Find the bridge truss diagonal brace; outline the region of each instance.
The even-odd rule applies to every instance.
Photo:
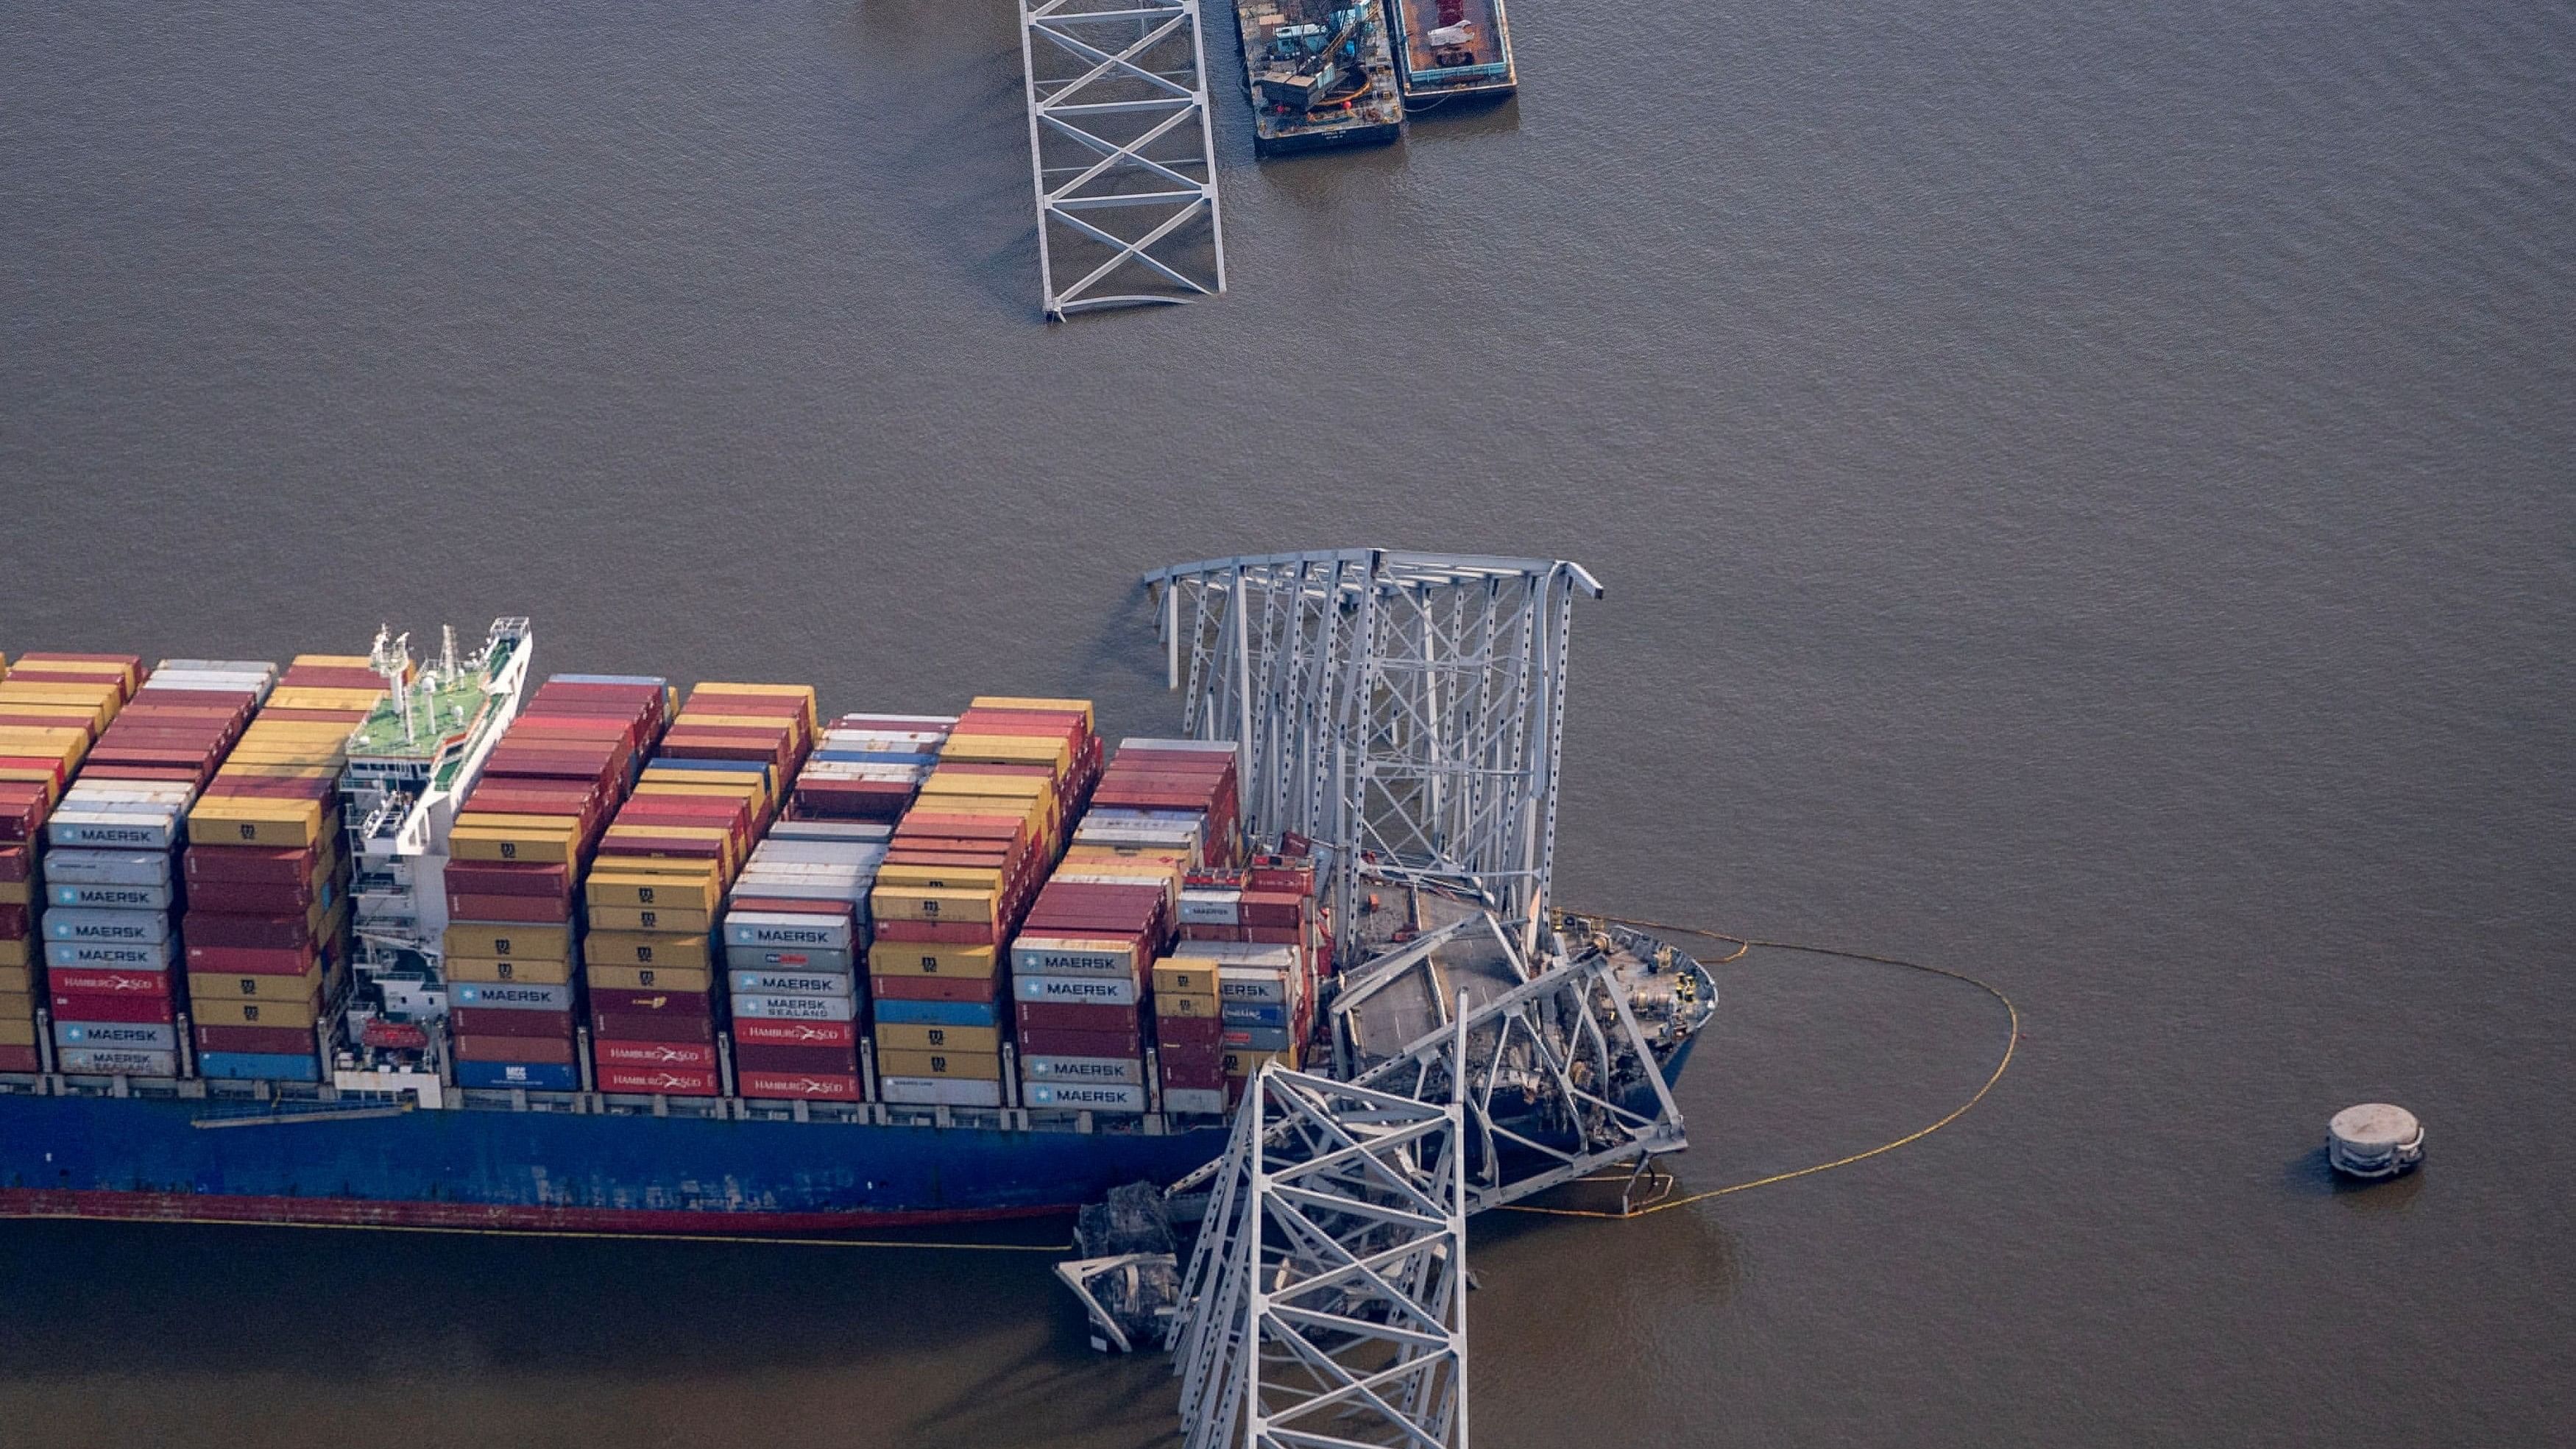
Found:
[[[1479,893],[1504,917],[1526,922],[1522,954],[1533,958],[1552,868],[1573,601],[1603,597],[1601,584],[1569,561],[1370,549],[1236,557],[1179,565],[1144,577],[1158,601],[1170,687],[1184,690],[1184,733],[1237,742],[1245,825],[1259,839],[1291,831],[1323,845],[1331,861],[1326,897],[1340,920],[1353,920],[1362,866],[1389,880],[1413,876]]]
[[[1222,235],[1199,0],[1019,0],[1044,313],[1052,321],[1083,310],[1190,300],[1224,290]]]
[[[1456,1097],[1434,1104],[1274,1067],[1265,1068],[1241,1112],[1182,1289],[1183,1318],[1174,1336],[1187,1449],[1302,1449],[1306,1446],[1403,1446],[1407,1449],[1467,1449],[1464,1104]]]

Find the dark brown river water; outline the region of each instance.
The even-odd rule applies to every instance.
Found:
[[[1136,573],[1184,557],[1363,542],[1575,557],[1611,588],[1578,620],[1559,884],[1571,902],[1909,956],[1986,975],[2021,1002],[2027,1039],[1996,1094],[1947,1131],[1882,1159],[1636,1222],[1479,1221],[1473,1416],[1484,1445],[2562,1444],[2576,1416],[2575,1086],[2576,680],[2576,11],[2560,3],[1626,3],[1536,0],[1514,8],[1525,93],[1511,108],[1420,123],[1401,149],[1254,167],[1239,92],[1221,97],[1232,293],[1209,305],[1040,326],[1016,36],[1005,0],[749,4],[19,4],[0,18],[0,645],[263,657],[362,648],[371,630],[533,615],[540,667],[815,681],[830,708],[945,709],[976,692],[1094,694],[1113,734],[1170,729]],[[1171,1431],[1165,1364],[1094,1359],[1040,1258],[0,1223],[0,1445],[1132,1446]],[[1929,1122],[1976,1088],[2002,1044],[2001,1011],[1967,987],[1859,964],[1760,952],[1721,973],[1726,1009],[1684,1087],[1702,1188],[1851,1152]],[[2332,1110],[2384,1097],[2426,1118],[2432,1162],[2401,1185],[2339,1192],[2315,1149]]]

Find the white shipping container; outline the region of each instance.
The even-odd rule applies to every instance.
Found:
[[[1176,1088],[1166,1086],[1162,1094],[1164,1108],[1167,1113],[1222,1115],[1226,1110],[1224,1089]]]
[[[999,1107],[1002,1103],[1001,1083],[997,1081],[886,1076],[879,1079],[879,1098],[886,1103],[902,1105],[939,1105],[977,1107]]]
[[[763,994],[735,996],[731,1002],[735,1017],[780,1020],[847,1021],[855,1019],[857,1003],[849,996]]]
[[[131,884],[88,882],[48,883],[45,893],[48,904],[57,908],[102,909],[167,912],[173,904],[172,887],[167,884]]]
[[[44,912],[42,929],[48,941],[130,944],[168,942],[171,922],[164,912],[54,908]]]
[[[1057,976],[1014,974],[1013,993],[1015,999],[1028,1002],[1103,1005],[1133,1005],[1138,1001],[1139,985],[1133,978]]]
[[[1140,1114],[1148,1109],[1147,1091],[1143,1085],[1056,1083],[1027,1085],[1024,1092],[1025,1104],[1033,1109],[1072,1110]]]
[[[1100,1084],[1141,1084],[1145,1081],[1143,1060],[1130,1058],[1051,1055],[1033,1055],[1020,1058],[1023,1081],[1080,1082]]]
[[[136,1050],[110,1047],[64,1047],[58,1053],[58,1069],[64,1073],[111,1075],[116,1074],[168,1077],[177,1075],[177,1057],[175,1051]]]
[[[76,849],[60,849],[47,854],[42,864],[48,883],[121,884],[126,885],[168,885],[171,881],[172,856],[166,852],[152,852]]]

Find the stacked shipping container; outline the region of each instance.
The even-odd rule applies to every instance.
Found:
[[[735,883],[720,935],[733,1007],[733,1048],[737,1092],[751,1098],[857,1101],[864,1095],[857,1034],[865,1003],[858,986],[858,964],[867,939],[867,898],[886,853],[889,826],[842,820],[785,820],[776,824]]]
[[[611,823],[586,886],[592,927],[615,934],[615,959],[596,954],[587,967],[599,1090],[608,1092],[716,1096],[723,1086],[717,1038],[724,1002],[712,943],[721,901],[775,813],[780,793],[810,752],[819,724],[811,687],[709,683],[694,688],[634,792]]]
[[[49,939],[40,925],[48,917],[42,856],[51,820],[69,806],[68,789],[77,770],[131,693],[139,675],[139,660],[126,656],[30,653],[0,676],[0,1070],[35,1071],[43,1060],[37,1037],[37,1005],[51,1000],[45,969],[55,952],[35,950],[34,942]],[[126,1051],[125,1035],[166,1051],[175,1044],[175,1028],[152,1023],[109,1022],[109,1039],[92,1046],[81,1033],[81,1050]],[[166,975],[169,947],[164,940],[155,951],[134,951],[112,940],[83,943],[74,955],[108,952],[153,958]],[[97,816],[108,800],[87,801],[83,814]],[[112,815],[96,820],[104,828],[117,823]],[[105,1067],[106,1071],[133,1070],[130,1063]]]
[[[624,798],[645,752],[662,731],[671,701],[666,681],[634,676],[557,675],[538,688],[496,745],[450,832],[450,863],[445,874],[450,916],[442,964],[452,992],[449,1024],[456,1082],[468,1088],[528,1087],[569,1091],[583,1087],[576,1044],[576,968],[584,943],[615,948],[615,942],[582,941],[574,888],[608,818]]]
[[[292,660],[188,814],[188,908],[181,927],[191,991],[199,1071],[209,1077],[320,1081],[323,1006],[338,991],[347,954],[347,868],[336,801],[348,737],[387,691],[364,657],[303,655]]]
[[[880,1093],[889,1103],[998,1106],[1004,1101],[1005,947],[1061,850],[1070,820],[1079,813],[1099,772],[1100,748],[1089,701],[978,697],[939,746],[939,761],[897,826],[871,898],[874,932],[869,954]],[[936,1012],[895,1006],[900,1002],[939,1008]]]
[[[241,734],[276,677],[275,666],[262,662],[162,661],[100,738],[64,802],[74,813],[60,824],[91,843],[50,852],[46,861],[48,906],[122,927],[61,942],[62,968],[49,972],[57,1000],[57,1054],[64,1069],[173,1076],[182,1066],[177,1036],[190,993],[180,962],[182,904],[188,896],[176,871],[184,812]],[[111,800],[140,810],[125,829],[75,826],[81,811],[113,808]],[[123,1011],[106,1021],[97,1007],[75,1004],[84,996],[112,998]]]
[[[956,723],[955,716],[883,716],[852,714],[835,719],[795,782],[791,812],[803,819],[867,821],[892,825],[908,809],[937,762],[937,751]]]

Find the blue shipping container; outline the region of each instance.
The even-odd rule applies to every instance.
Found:
[[[1225,1026],[1285,1028],[1290,1025],[1287,1004],[1277,1003],[1224,1001],[1221,1005],[1222,1021]]]
[[[574,1091],[579,1089],[577,1069],[570,1065],[457,1061],[454,1065],[457,1085],[468,1088],[525,1088],[556,1091]]]
[[[998,1003],[892,1000],[879,997],[875,1003],[875,1016],[880,1023],[952,1026],[998,1026],[1002,1019]]]
[[[321,1066],[315,1056],[296,1054],[266,1054],[223,1052],[202,1052],[198,1058],[199,1073],[204,1077],[221,1079],[276,1080],[319,1083]]]

